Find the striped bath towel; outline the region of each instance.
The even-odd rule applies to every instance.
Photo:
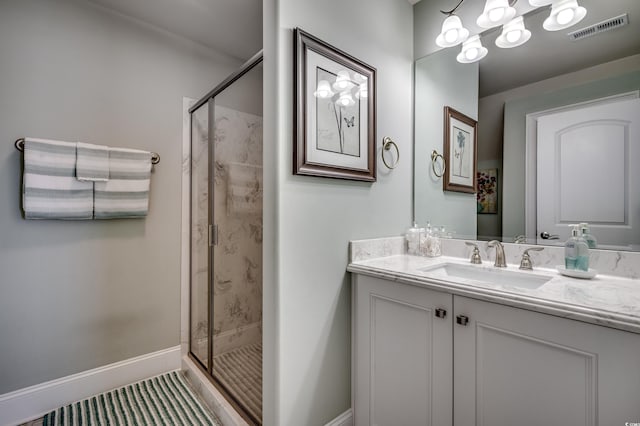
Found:
[[[76,166],[76,176],[79,181],[107,181],[109,178],[109,151],[108,147],[100,145],[96,145],[79,142],[77,143]]]
[[[148,211],[151,164],[151,152],[119,148],[109,148],[109,180],[105,182],[95,182],[94,219],[135,218],[145,217]]]
[[[22,203],[25,219],[93,219],[93,182],[81,182],[76,179],[76,143],[30,138],[25,138],[24,149],[23,201]]]

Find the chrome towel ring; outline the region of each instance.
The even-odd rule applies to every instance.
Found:
[[[434,149],[431,154],[432,165],[432,169],[435,176],[439,178],[440,178],[445,174],[446,168],[446,163],[444,157],[440,154]],[[436,165],[438,157],[442,159],[442,162],[441,171],[439,174],[436,170]]]
[[[392,169],[396,168],[399,162],[400,155],[398,145],[389,137],[384,137],[382,143],[383,141],[383,149],[381,153],[382,160],[384,164],[387,168]],[[390,151],[391,147],[395,148],[397,156],[395,163],[391,167],[387,162],[384,155],[384,151]]]

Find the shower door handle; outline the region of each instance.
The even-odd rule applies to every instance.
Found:
[[[218,225],[209,225],[208,227],[209,231],[208,236],[209,236],[208,241],[209,239],[209,246],[214,246],[218,244]]]

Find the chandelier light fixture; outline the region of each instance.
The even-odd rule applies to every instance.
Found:
[[[495,27],[506,23],[515,17],[516,9],[510,6],[508,0],[487,0],[482,14],[476,20],[477,25],[486,29]]]
[[[486,0],[483,12],[477,19],[476,23],[479,27],[487,29],[502,25],[502,31],[495,43],[499,48],[511,48],[523,45],[531,38],[531,32],[525,28],[523,16],[516,16],[517,10],[513,7],[518,0]],[[443,48],[453,47],[462,43],[462,50],[457,56],[458,61],[464,63],[470,63],[478,61],[487,55],[487,49],[482,46],[479,34],[471,36],[469,30],[464,27],[460,18],[455,12],[465,0],[460,0],[452,10],[440,12],[447,16],[442,25],[442,29],[436,40],[436,44]],[[550,16],[543,22],[543,28],[548,31],[556,31],[568,28],[578,23],[585,17],[587,12],[585,8],[578,5],[578,0],[528,0],[530,5],[535,8],[551,6]],[[334,84],[333,88],[338,92],[346,89],[338,88]]]
[[[581,21],[585,17],[587,12],[585,8],[578,5],[577,0],[557,0],[552,3],[550,16],[544,21],[543,26],[546,31],[556,31],[565,29],[570,27]]]
[[[436,44],[441,47],[446,48],[455,46],[465,41],[469,35],[468,29],[464,28],[460,18],[456,15],[452,14],[447,17],[443,23],[441,32],[436,39]]]
[[[463,43],[462,50],[457,56],[457,61],[463,63],[471,63],[479,61],[487,55],[488,49],[482,46],[479,35],[474,35],[468,39]]]
[[[495,42],[496,46],[503,48],[511,48],[519,46],[527,42],[531,36],[531,32],[525,28],[523,17],[520,16],[515,18],[503,26],[502,32]]]

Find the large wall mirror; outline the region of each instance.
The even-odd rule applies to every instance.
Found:
[[[532,9],[527,0],[517,0],[514,5],[524,17],[525,26],[533,34],[528,42],[515,48],[501,49],[494,42],[501,33],[501,27],[483,31],[481,42],[488,50],[487,56],[478,62],[467,64],[457,62],[460,46],[439,50],[417,60],[415,64],[415,137],[414,216],[419,223],[443,226],[452,237],[485,240],[496,239],[534,244],[563,244],[570,234],[570,224],[588,221],[601,249],[640,250],[640,0],[578,0],[587,10],[587,16],[573,27],[559,31],[545,31],[542,24],[551,11],[549,7]],[[441,179],[433,173],[430,153],[443,150],[443,108],[449,106],[478,121],[477,142],[477,169],[490,183],[486,189],[494,204],[479,204],[476,195],[444,191]],[[614,28],[584,37],[571,37],[567,34],[621,16]],[[465,0],[457,13],[468,22],[475,21],[485,1]],[[439,0],[431,5],[422,5],[422,15],[445,20],[439,9],[447,9],[447,0]],[[467,3],[473,11],[465,18]],[[450,9],[459,2],[452,0]]]

